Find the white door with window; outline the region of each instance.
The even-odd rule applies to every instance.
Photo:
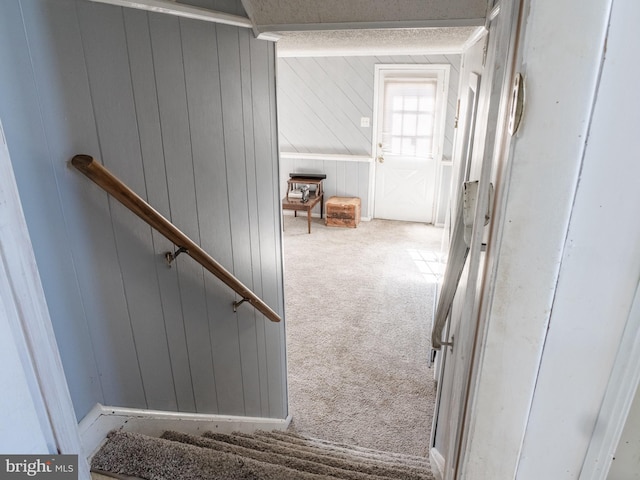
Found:
[[[442,156],[449,73],[449,65],[376,65],[375,95],[376,99],[374,118],[376,122],[373,149],[375,155],[374,218],[433,223],[435,202],[438,186],[436,181]]]

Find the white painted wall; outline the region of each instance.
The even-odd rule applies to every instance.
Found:
[[[608,35],[600,40],[606,51],[581,164],[579,183],[573,206],[540,369],[518,470],[518,479],[544,478],[554,473],[555,478],[572,478],[581,470],[627,323],[640,276],[640,225],[638,221],[637,180],[640,176],[640,164],[629,153],[640,151],[637,127],[640,123],[640,103],[635,86],[629,79],[640,75],[640,66],[628,60],[637,55],[637,23],[640,18],[640,5],[634,0],[602,1],[588,13],[581,3],[582,12],[592,14],[580,20],[593,22],[588,34],[575,35],[566,43],[580,55],[585,38],[601,37],[607,26],[609,9],[612,4]],[[592,56],[594,73],[599,68],[602,54]],[[549,426],[558,440],[549,442]],[[568,10],[563,10],[565,21],[571,16]]]
[[[51,438],[51,433],[45,431],[40,423],[38,410],[31,395],[29,383],[34,381],[33,371],[26,369],[21,360],[17,345],[24,345],[24,339],[15,337],[10,325],[9,316],[16,316],[14,305],[5,303],[4,294],[0,299],[0,366],[0,383],[4,392],[0,397],[0,451],[4,454],[50,453],[48,442]],[[4,288],[7,280],[4,265],[0,262],[0,287]]]
[[[16,225],[16,218],[22,216],[4,132],[0,121],[0,168],[3,173],[0,177],[0,383],[3,393],[0,397],[0,450],[3,454],[20,453],[50,453],[53,446],[53,434],[47,423],[40,423],[45,416],[44,404],[35,402],[32,393],[38,389],[36,377],[30,362],[24,336],[21,330],[17,303],[12,292],[6,258],[6,254],[19,255],[15,248],[13,231],[19,230],[20,225]],[[22,217],[22,226],[27,230]]]
[[[638,75],[638,66],[628,60],[637,54],[634,29],[640,16],[640,7],[631,0],[605,0],[587,3],[574,0],[555,2],[525,2],[525,26],[520,47],[519,69],[526,78],[527,102],[523,124],[514,141],[501,176],[504,180],[497,202],[498,223],[493,226],[489,254],[496,262],[487,279],[483,314],[487,321],[473,401],[463,479],[572,479],[580,476],[640,274],[640,224],[637,220],[637,179],[640,175],[640,165],[632,155],[640,149],[640,140],[635,130],[640,122],[640,103],[631,79]],[[608,38],[609,9],[614,4]]]

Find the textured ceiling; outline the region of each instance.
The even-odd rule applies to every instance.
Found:
[[[358,25],[368,28],[385,27],[428,27],[482,25],[486,16],[487,0],[242,0],[245,9],[256,27],[258,32],[331,28],[360,28]]]
[[[241,0],[257,34],[275,34],[278,38],[278,54],[282,56],[321,55],[412,54],[460,52],[464,44],[477,29],[485,23],[487,0]]]
[[[449,28],[350,30],[301,32],[280,32],[281,37],[277,44],[278,56],[364,55],[372,55],[455,53],[460,52],[464,44],[476,31],[478,27],[451,27]]]

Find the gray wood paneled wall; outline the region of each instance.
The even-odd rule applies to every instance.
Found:
[[[368,195],[371,163],[346,161],[280,158],[280,179],[282,191],[286,191],[287,185],[287,180],[292,172],[317,173],[325,173],[327,176],[323,183],[324,197],[325,202],[331,196],[356,196],[361,198],[361,210],[363,217],[368,211],[369,202]],[[313,208],[313,214],[320,215],[320,205]]]
[[[247,304],[233,312],[234,293],[185,255],[169,269],[162,254],[175,246],[66,164],[76,152],[93,155],[283,315],[283,288],[278,181],[274,45],[254,38],[249,30],[76,0],[2,0],[0,8],[0,110],[23,205],[77,417],[81,419],[97,402],[107,405],[175,411],[284,418],[287,414],[286,368],[284,323],[271,323]],[[201,5],[238,13],[240,2],[200,0]]]
[[[286,57],[278,59],[278,105],[280,148],[282,152],[359,155],[372,156],[372,126],[367,128],[360,127],[360,117],[369,117],[373,125],[374,88],[375,64],[451,64],[443,155],[443,162],[451,161],[455,128],[455,120],[459,81],[460,55],[414,55],[409,56],[300,57]],[[289,159],[281,159],[281,172],[298,171],[316,171],[327,173],[327,184],[337,186],[338,195],[361,196],[363,212],[368,212],[369,182],[363,180],[365,164],[354,166],[350,162],[316,161]],[[442,170],[440,190],[440,207],[436,214],[436,223],[444,223],[449,186],[446,182],[450,177],[450,165],[445,164]],[[281,189],[286,185],[286,174],[281,177]],[[367,170],[373,169],[373,165],[367,165]],[[338,176],[331,180],[330,175]]]

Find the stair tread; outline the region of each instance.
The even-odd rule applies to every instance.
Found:
[[[215,434],[216,439],[204,436],[197,436],[168,431],[164,433],[162,438],[183,442],[202,447],[223,451],[269,463],[278,464],[305,472],[331,476],[347,480],[387,480],[401,477],[410,480],[419,480],[425,478],[424,472],[412,472],[403,469],[381,468],[377,469],[356,460],[340,459],[327,459],[317,455],[313,458],[308,455],[300,455],[293,449],[272,448],[267,444],[255,442],[248,442],[244,438],[236,443],[231,435]]]
[[[418,466],[409,462],[404,465],[397,456],[391,461],[385,458],[387,452],[380,452],[380,459],[374,458],[374,450],[369,449],[365,452],[354,449],[354,455],[348,455],[349,446],[330,445],[328,449],[322,447],[322,440],[288,435],[282,438],[278,435],[268,436],[269,432],[260,432],[255,435],[207,433],[202,436],[198,436],[168,431],[158,438],[130,432],[114,431],[109,434],[108,439],[92,460],[92,470],[113,474],[133,476],[151,480],[224,480],[309,480],[332,479],[359,480],[434,480],[428,464]],[[310,447],[305,441],[315,445]]]
[[[210,450],[200,447],[130,432],[115,432],[110,435],[106,444],[97,452],[92,461],[93,469],[139,477],[152,480],[271,480],[328,480],[336,477],[312,474],[280,466],[269,464],[221,452],[214,456],[210,455]]]
[[[309,443],[291,442],[273,435],[269,435],[262,433],[249,434],[235,433],[234,436],[263,442],[266,444],[283,448],[293,449],[299,452],[305,452],[320,455],[327,458],[346,459],[356,459],[360,463],[390,468],[402,469],[408,471],[412,468],[428,468],[429,464],[413,464],[409,462],[404,462],[398,459],[386,457],[382,451],[380,455],[374,455],[370,453],[364,454],[360,452],[348,449],[327,448],[322,445],[316,445]],[[204,432],[204,436],[213,435],[208,432]]]
[[[301,442],[305,444],[318,445],[329,447],[333,447],[350,451],[376,455],[391,459],[397,459],[403,462],[411,462],[428,466],[429,462],[426,458],[418,456],[394,452],[385,451],[354,445],[322,439],[315,437],[287,431],[266,431],[258,430],[255,435],[270,436],[294,442]]]

